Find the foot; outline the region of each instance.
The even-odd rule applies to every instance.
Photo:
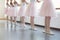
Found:
[[[42,32],[50,35],[54,35],[54,33],[52,32],[46,32],[44,31]]]
[[[35,28],[30,28],[30,30],[37,31],[39,29]]]
[[[26,30],[27,28],[27,26],[25,25],[21,25],[21,30]]]

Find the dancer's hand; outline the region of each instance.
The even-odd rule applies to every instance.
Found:
[[[13,3],[11,2],[10,1],[10,6],[14,7]]]
[[[26,2],[24,3],[28,4],[30,3]]]
[[[41,3],[39,2],[41,1],[37,0],[38,3]]]
[[[7,2],[6,5],[10,7],[10,6]]]
[[[21,6],[21,4],[18,4],[18,6]]]
[[[14,0],[14,4],[17,4],[17,6],[21,6],[21,4],[19,4],[15,1]]]

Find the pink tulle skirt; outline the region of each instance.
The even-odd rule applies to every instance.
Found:
[[[35,16],[35,7],[34,3],[31,3],[27,8],[26,12],[26,16]]]
[[[18,16],[22,17],[20,16],[26,16],[26,5],[22,6],[24,5],[22,5],[19,10],[18,12]]]
[[[9,8],[5,8],[5,13],[7,16],[16,17],[17,15],[17,9],[16,11],[15,7],[11,7]]]
[[[52,16],[50,17],[56,16],[56,12],[52,2],[51,0],[44,0],[44,1],[41,7],[39,15],[42,16]]]
[[[7,16],[8,10],[8,8],[5,8],[4,11]]]

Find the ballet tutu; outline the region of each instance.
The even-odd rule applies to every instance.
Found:
[[[30,4],[27,8],[26,12],[26,16],[36,16],[35,13],[36,15],[35,7],[35,3],[30,3]]]
[[[26,15],[26,4],[23,3],[20,8],[18,12],[18,16],[20,16],[21,17]]]
[[[8,10],[8,8],[5,8],[4,12],[5,10],[5,14],[7,14]]]
[[[12,17],[16,17],[17,15],[17,11],[16,7],[10,7],[9,9],[8,7],[7,15]]]
[[[9,14],[9,9],[11,8],[8,7],[6,8],[5,9],[5,13],[7,16],[11,16]]]
[[[56,15],[56,9],[55,9],[51,0],[44,0],[39,13],[39,16],[48,16],[55,17]]]

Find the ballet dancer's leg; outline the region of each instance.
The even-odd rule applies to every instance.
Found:
[[[12,17],[10,17],[11,26],[11,30],[13,25],[11,24],[13,24],[12,21]]]
[[[31,24],[31,29],[35,31],[38,29],[36,27],[35,29],[34,22],[34,16],[31,16],[30,20]]]
[[[16,30],[16,17],[14,17],[14,27]]]
[[[34,17],[32,15],[30,18],[31,26],[31,28],[34,29],[35,28],[34,25]]]
[[[24,21],[25,17],[23,15],[21,18],[20,16],[21,25],[24,29],[25,26],[25,19]]]
[[[47,16],[45,18],[45,32],[49,34],[50,34],[50,23],[51,17]]]
[[[8,15],[7,17],[7,29],[8,27]]]

